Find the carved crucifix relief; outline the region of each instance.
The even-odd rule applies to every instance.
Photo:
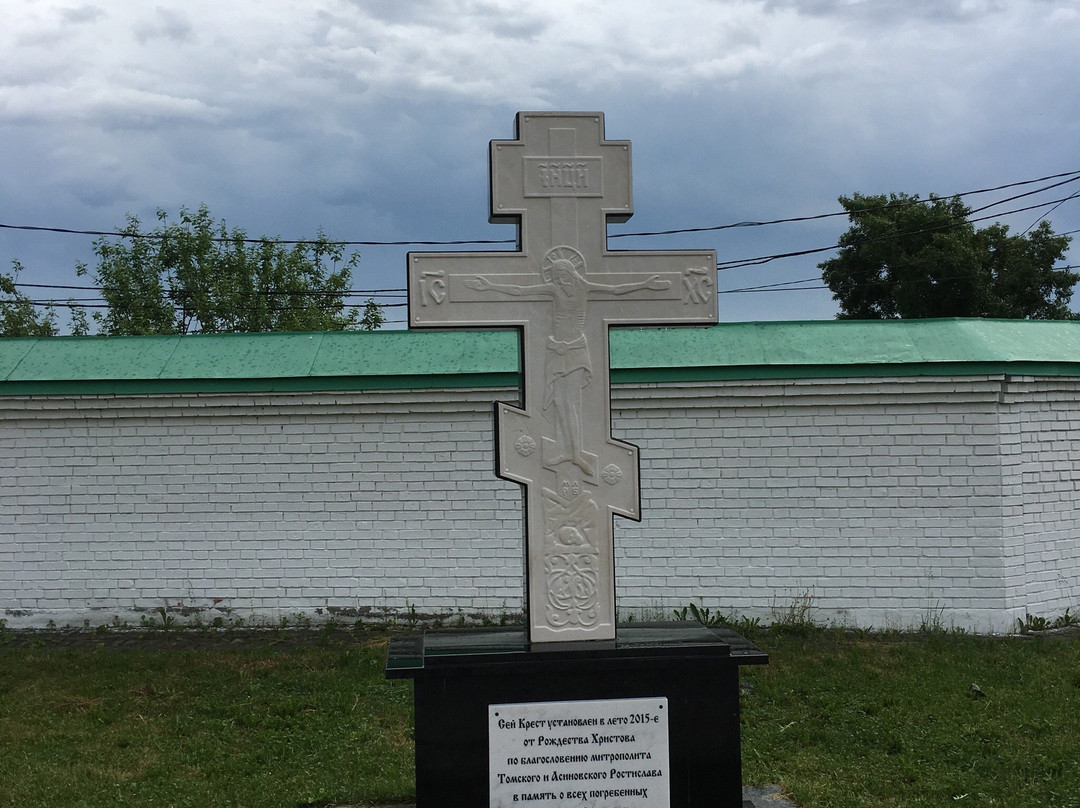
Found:
[[[708,324],[716,322],[715,253],[709,250],[624,252],[607,250],[607,221],[625,221],[632,213],[629,142],[604,140],[603,116],[598,113],[518,113],[516,139],[491,142],[491,220],[519,222],[519,252],[410,253],[408,259],[409,323],[413,328],[514,327],[521,331],[523,389],[520,407],[496,404],[497,474],[525,486],[526,520],[526,599],[530,641],[542,642],[615,638],[613,514],[640,520],[637,448],[611,437],[608,344],[609,327],[616,325]]]

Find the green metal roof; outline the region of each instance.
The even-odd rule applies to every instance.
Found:
[[[518,359],[515,334],[509,331],[458,331],[436,332],[385,331],[379,332],[280,333],[144,337],[72,337],[0,339],[0,394],[184,392],[363,389],[516,385]],[[1019,373],[1080,376],[1080,322],[962,319],[888,321],[825,321],[728,323],[706,328],[620,329],[611,334],[613,381],[673,381],[698,379]]]

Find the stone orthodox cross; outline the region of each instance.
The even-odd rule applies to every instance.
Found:
[[[496,474],[525,486],[527,619],[532,643],[615,638],[613,514],[640,521],[638,449],[611,436],[608,335],[611,325],[711,324],[717,321],[715,286],[716,258],[714,251],[608,251],[607,221],[625,222],[632,214],[630,143],[605,140],[601,113],[518,113],[515,140],[491,142],[491,222],[520,222],[518,252],[409,253],[408,260],[409,325],[414,328],[511,327],[521,330],[523,388],[520,407],[496,403]]]

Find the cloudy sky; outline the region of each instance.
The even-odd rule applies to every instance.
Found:
[[[487,224],[487,141],[512,137],[516,110],[603,110],[609,138],[633,141],[635,216],[611,235],[817,215],[836,211],[840,194],[898,192],[947,195],[1080,170],[1080,0],[542,0],[228,0],[56,2],[7,0],[0,36],[0,224],[92,230],[115,230],[129,212],[152,224],[155,210],[208,205],[214,215],[255,235],[308,238],[320,228],[334,240],[377,241],[513,238],[512,227]],[[836,306],[819,284],[821,253],[720,272],[722,320],[832,318]],[[829,246],[847,227],[837,219],[615,240],[618,249],[714,248],[723,262]],[[92,262],[92,237],[0,228],[0,268],[19,258],[22,283],[77,285],[76,260]],[[1077,181],[989,209],[1019,233],[1045,215],[1059,233],[1080,229],[1080,197],[1052,205],[1080,188]],[[404,289],[405,247],[363,246],[353,286],[359,290]],[[974,207],[1052,184],[1048,181],[965,198]],[[23,288],[34,297],[93,297],[93,291]],[[789,292],[773,285],[805,280]],[[390,308],[391,320],[403,320],[404,309]]]

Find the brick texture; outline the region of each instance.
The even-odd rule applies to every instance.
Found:
[[[491,400],[514,396],[505,389],[320,394],[105,396],[0,399],[0,613],[10,626],[98,624],[159,611],[272,623],[284,618],[422,613],[498,615],[520,611],[522,602],[521,498],[517,486],[493,477]],[[1076,502],[1080,467],[1080,379],[986,376],[738,382],[616,386],[613,396],[614,434],[641,446],[643,522],[616,521],[617,597],[621,613],[661,618],[692,601],[723,611],[769,619],[806,611],[814,620],[880,628],[943,625],[982,631],[1008,631],[1026,613],[1053,616],[1080,604],[1080,527]]]

